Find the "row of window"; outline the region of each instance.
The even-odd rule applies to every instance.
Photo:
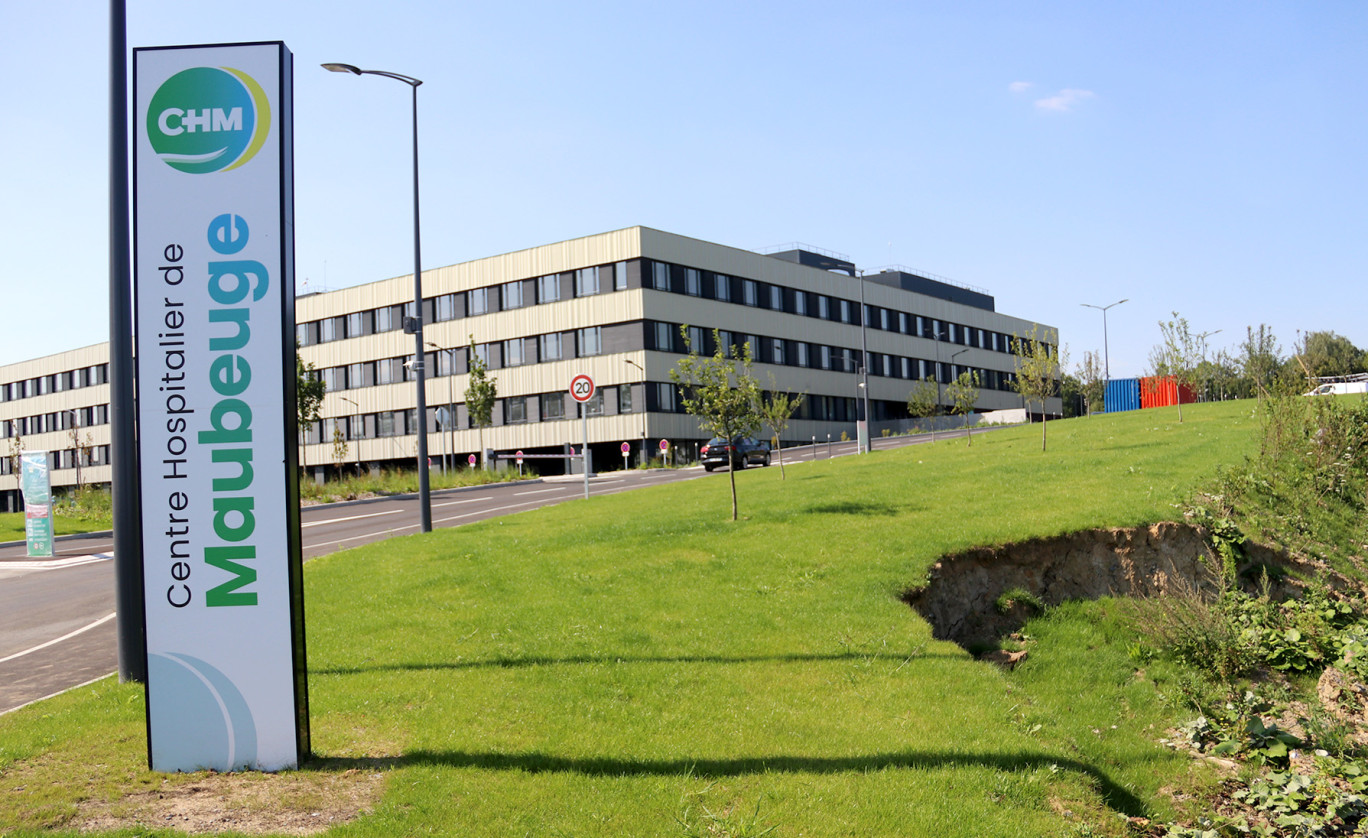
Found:
[[[93,425],[107,424],[109,420],[109,409],[107,403],[87,407],[23,417],[18,417],[11,420],[0,420],[0,439],[59,431],[68,431],[76,427],[83,429]]]
[[[650,262],[650,285],[653,289],[729,302],[802,316],[860,326],[862,321],[858,301],[656,261]],[[1011,337],[1006,334],[872,305],[865,305],[863,321],[871,328],[1005,353],[1011,353]]]
[[[18,381],[0,384],[0,403],[107,383],[108,379],[108,364],[99,364]]]
[[[703,356],[716,353],[718,341],[723,346],[739,350],[748,345],[752,359],[759,363],[858,373],[863,354],[857,349],[745,334],[721,330],[715,334],[700,327],[690,326],[686,334],[682,334],[679,325],[649,320],[650,349],[683,355],[691,348]],[[946,362],[880,353],[870,353],[868,374],[872,376],[913,380],[939,379],[943,384],[953,381],[961,372],[975,368]],[[1010,390],[1013,373],[979,368],[981,389]]]
[[[628,262],[597,266],[426,298],[423,302],[424,324],[517,309],[532,305],[552,303],[565,299],[591,296],[627,288]],[[410,302],[297,324],[296,333],[299,344],[305,346],[403,329],[403,318],[415,316],[414,303]]]
[[[310,444],[331,443],[340,435],[343,440],[373,439],[417,434],[417,413],[416,409],[350,415],[327,418],[313,424],[305,434],[305,441]],[[554,421],[577,416],[575,405],[564,390],[551,393],[506,397],[497,401],[493,417],[495,425],[504,425],[543,421]],[[585,413],[590,416],[605,415],[605,392],[612,391],[614,403],[613,410],[619,414],[634,412],[630,384],[610,388],[599,388],[591,399],[583,404]],[[444,430],[439,420],[439,411],[445,412],[445,406],[439,405],[427,408],[427,428],[430,433]],[[457,403],[458,416],[453,427],[470,428],[468,416],[464,415],[464,403]]]
[[[76,449],[68,449],[51,452],[51,466],[54,470],[75,469],[79,457],[80,467],[102,466],[110,464],[110,445],[100,445],[82,449],[79,453]],[[0,457],[0,475],[9,475],[14,473],[15,464],[10,457]]]
[[[603,353],[602,327],[595,326],[566,332],[560,332],[474,345],[475,355],[490,369],[499,369],[572,358],[592,357]],[[412,356],[403,356],[322,369],[315,372],[329,392],[416,380],[411,364]],[[465,374],[469,371],[469,347],[457,347],[423,354],[426,378]]]

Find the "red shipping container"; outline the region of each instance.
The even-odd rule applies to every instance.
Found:
[[[1181,386],[1171,377],[1164,377],[1146,377],[1140,379],[1141,403],[1142,408],[1151,408],[1173,406],[1177,405],[1180,395],[1183,404],[1189,404],[1197,402],[1192,389],[1186,386]]]

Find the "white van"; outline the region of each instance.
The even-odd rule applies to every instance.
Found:
[[[1308,396],[1358,394],[1368,394],[1368,380],[1325,383],[1304,394]]]

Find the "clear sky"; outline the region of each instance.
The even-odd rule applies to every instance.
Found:
[[[317,65],[332,60],[418,76],[424,265],[434,267],[639,224],[751,250],[798,242],[843,254],[866,270],[897,263],[988,290],[1002,312],[1058,326],[1075,362],[1103,345],[1102,315],[1081,305],[1130,300],[1108,313],[1112,375],[1143,375],[1161,321],[1177,310],[1218,347],[1235,347],[1249,325],[1270,324],[1287,351],[1299,330],[1332,330],[1368,347],[1368,48],[1368,4],[1360,0],[1199,2],[876,2],[488,3],[328,0],[128,0],[129,47],[281,39],[295,57],[297,276],[300,290],[333,289],[409,273],[412,261],[409,88],[392,80],[327,73]],[[107,339],[107,4],[98,0],[0,1],[0,70],[5,118],[0,136],[0,365]]]

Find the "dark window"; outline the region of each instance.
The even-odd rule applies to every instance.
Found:
[[[599,294],[599,276],[597,267],[578,269],[575,273],[575,297],[581,297]]]
[[[758,293],[757,284],[754,280],[742,279],[743,303],[748,306],[754,306],[758,305]]]
[[[542,394],[540,398],[540,413],[543,421],[564,419],[564,395],[560,392],[548,394]]]
[[[470,315],[480,315],[488,312],[488,288],[479,288],[468,291],[467,310]]]
[[[562,359],[562,334],[558,333],[551,333],[540,336],[540,356],[542,361],[548,361]]]
[[[578,357],[592,356],[601,354],[602,348],[601,327],[595,326],[578,330]]]
[[[667,291],[671,290],[670,277],[670,265],[660,262],[654,262],[652,265],[652,287],[657,290]]]
[[[539,277],[537,281],[538,291],[538,303],[545,303],[557,301],[561,299],[560,290],[560,281],[558,273],[545,276]]]

